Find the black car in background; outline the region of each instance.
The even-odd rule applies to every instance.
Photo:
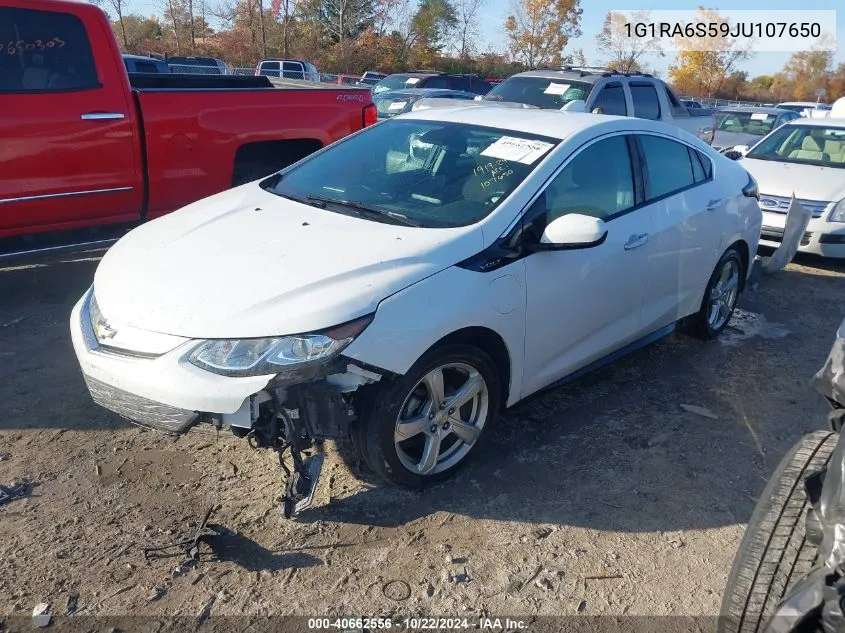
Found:
[[[478,75],[449,74],[436,72],[410,72],[389,75],[373,86],[373,95],[393,90],[424,88],[436,88],[470,92],[477,95],[484,95],[492,89],[493,85],[482,77]]]

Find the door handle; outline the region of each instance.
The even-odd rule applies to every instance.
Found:
[[[635,234],[630,237],[628,241],[624,245],[624,250],[631,250],[639,247],[643,245],[648,241],[649,237],[649,233],[645,233],[641,234]]]
[[[90,113],[82,114],[81,117],[82,120],[115,120],[124,119],[125,115],[122,113],[98,112],[92,112]]]
[[[710,211],[714,210],[725,203],[724,199],[711,199],[706,206],[706,210]]]

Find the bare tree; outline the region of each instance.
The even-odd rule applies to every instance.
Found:
[[[289,55],[289,44],[290,22],[296,8],[294,0],[272,0],[271,8],[271,12],[274,17],[281,20],[282,30],[282,43],[283,57],[287,58]]]
[[[473,48],[472,42],[478,34],[478,24],[477,15],[485,0],[457,0],[454,4],[457,22],[456,32],[457,36],[456,45],[456,51],[461,60],[465,60],[470,57]]]
[[[121,36],[123,41],[124,51],[128,46],[128,40],[124,20],[124,14],[128,13],[129,0],[91,0],[95,5],[106,8],[107,12],[110,9],[117,18],[121,32]]]
[[[641,70],[640,60],[645,54],[653,53],[664,57],[660,44],[660,38],[634,37],[629,37],[625,30],[625,22],[638,23],[650,23],[650,10],[634,11],[628,16],[615,12],[608,12],[605,17],[602,31],[596,36],[597,50],[608,58],[608,66],[621,72],[627,73]]]

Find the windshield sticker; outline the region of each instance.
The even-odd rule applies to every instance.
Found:
[[[388,109],[390,111],[394,111],[403,109],[407,104],[407,101],[396,101],[389,104]]]
[[[521,163],[530,165],[534,163],[546,153],[554,144],[547,142],[504,136],[493,143],[480,153],[483,156],[501,159],[508,161]]]
[[[562,95],[570,88],[570,84],[561,84],[552,82],[544,91],[545,94],[558,95]]]
[[[25,52],[35,51],[39,52],[54,48],[63,48],[67,43],[59,37],[54,37],[48,40],[44,40],[38,39],[30,41],[20,40],[11,40],[5,43],[0,43],[0,52],[4,52],[9,55],[22,54]]]
[[[416,84],[420,81],[420,78],[415,77],[411,77],[411,78],[406,79],[405,83],[413,85]]]
[[[759,120],[764,121],[768,119],[768,114],[766,113],[752,113],[750,119],[753,120]]]

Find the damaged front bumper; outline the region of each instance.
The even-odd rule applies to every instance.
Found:
[[[182,434],[196,423],[211,422],[218,426],[228,426],[241,435],[254,431],[266,421],[269,410],[282,411],[294,419],[300,419],[312,440],[347,437],[349,425],[354,415],[344,396],[363,386],[380,380],[383,373],[340,356],[323,364],[306,366],[275,375],[239,377],[227,377],[203,370],[186,361],[185,354],[197,341],[187,341],[164,353],[151,356],[99,345],[88,317],[91,294],[89,290],[72,310],[70,324],[72,342],[87,386],[95,402],[138,425],[172,434]]]

